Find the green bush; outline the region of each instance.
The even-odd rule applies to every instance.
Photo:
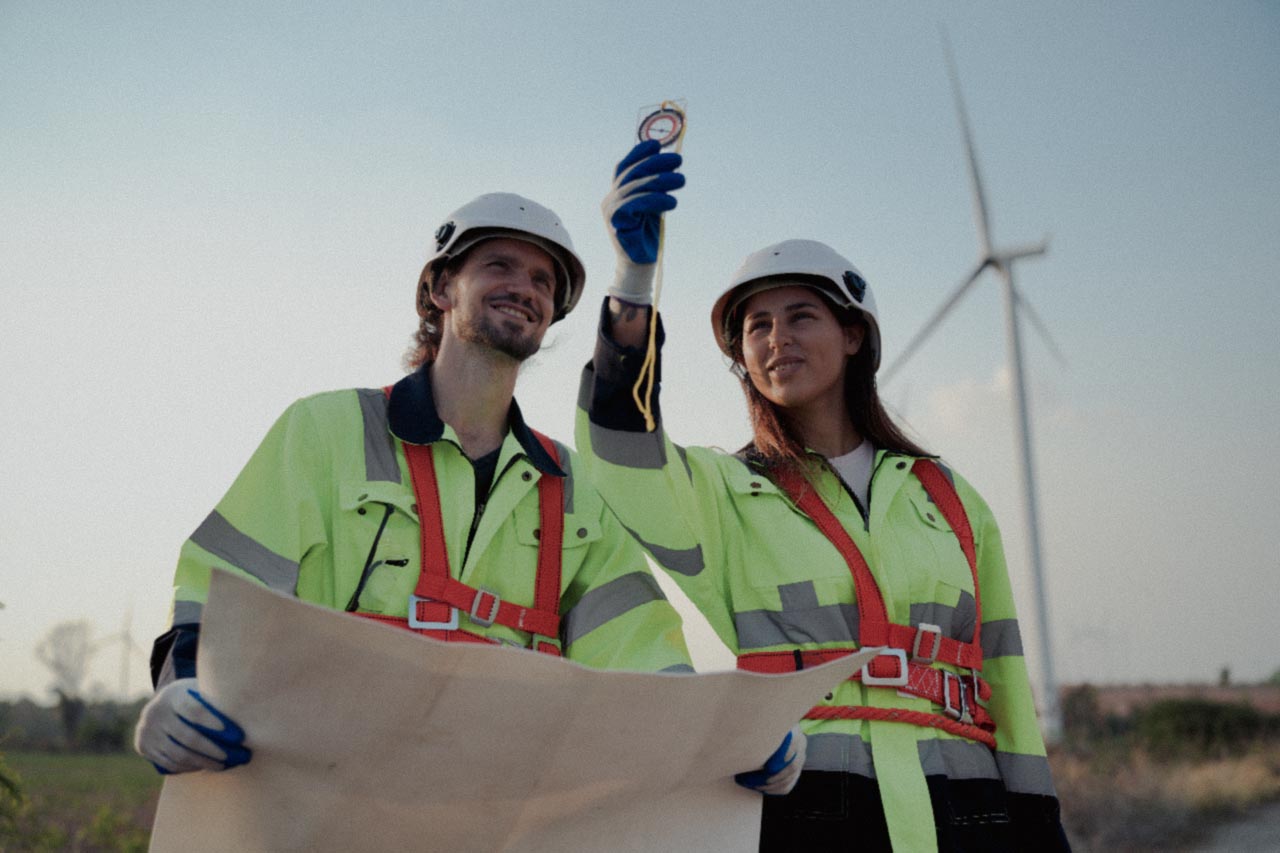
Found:
[[[1212,756],[1241,754],[1260,739],[1277,734],[1276,721],[1252,707],[1242,703],[1222,703],[1199,699],[1167,699],[1135,711],[1133,715],[1133,731],[1140,743],[1157,756]]]
[[[3,761],[4,756],[0,755],[0,839],[12,832],[16,827],[18,821],[29,804],[19,778]]]

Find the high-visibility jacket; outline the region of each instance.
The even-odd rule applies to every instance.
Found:
[[[618,516],[703,613],[721,640],[736,656],[856,648],[859,617],[851,569],[834,545],[768,476],[741,456],[707,448],[676,446],[665,432],[657,405],[658,429],[648,433],[630,395],[642,352],[620,349],[602,332],[593,362],[584,369],[575,438],[587,472]],[[834,771],[878,779],[889,827],[923,826],[921,849],[932,847],[933,813],[924,780],[987,780],[1000,784],[1010,797],[1027,794],[1056,824],[1057,803],[1022,655],[1022,644],[999,532],[989,507],[967,481],[948,470],[973,531],[981,599],[982,676],[991,687],[985,710],[995,722],[995,748],[937,728],[865,719],[805,719],[801,725],[809,737],[805,771]],[[879,450],[875,457],[867,516],[821,457],[815,489],[864,556],[893,624],[940,626],[943,636],[962,642],[973,640],[976,614],[973,573],[954,532],[911,469],[916,459]],[[937,714],[941,710],[928,700],[851,680],[839,683],[819,706],[874,706]],[[934,661],[935,669],[970,676],[962,667]]]
[[[543,477],[564,477],[559,637],[537,639],[561,646],[565,657],[591,667],[643,671],[691,671],[680,619],[660,590],[640,550],[589,484],[574,475],[576,457],[557,444],[559,466],[526,427],[514,400],[492,485],[477,514],[474,470],[455,433],[437,414],[426,369],[397,382],[388,397],[381,388],[326,392],[295,402],[280,417],[221,501],[183,545],[176,572],[172,629],[157,641],[152,660],[156,683],[194,674],[196,640],[212,567],[227,569],[302,600],[341,610],[404,618],[418,579],[421,562],[420,523],[403,442],[429,446],[433,459],[451,576],[487,594],[481,614],[457,610],[458,630],[515,646],[530,647],[532,635],[487,619],[492,597],[526,607],[534,606],[540,530],[538,481]]]

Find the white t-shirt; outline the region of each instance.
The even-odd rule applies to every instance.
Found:
[[[874,449],[868,440],[864,439],[855,449],[846,454],[828,459],[829,463],[852,493],[857,499],[864,514],[869,510],[869,489],[875,455]]]

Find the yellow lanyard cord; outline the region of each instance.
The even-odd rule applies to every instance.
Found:
[[[653,415],[652,394],[655,378],[657,353],[656,334],[658,319],[658,308],[663,282],[663,259],[665,244],[665,216],[660,216],[655,276],[646,353],[638,378],[633,388],[633,398],[640,413],[644,416],[647,432],[653,432],[657,426]],[[684,113],[684,122],[674,148],[676,153],[680,153],[687,128],[687,113]],[[674,105],[669,101],[665,101],[660,105],[664,108]]]

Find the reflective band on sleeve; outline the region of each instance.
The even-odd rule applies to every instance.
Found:
[[[660,672],[667,673],[694,673],[695,671],[691,665],[685,664],[677,664],[660,670]]]
[[[624,525],[627,532],[641,544],[653,557],[660,565],[669,571],[690,577],[698,575],[705,567],[701,546],[696,546],[691,549],[670,549],[648,542],[631,528]]]
[[[828,605],[797,611],[779,611],[757,610],[737,613],[734,617],[740,652],[783,644],[854,642],[858,635],[859,614],[854,604]]]
[[[615,579],[586,593],[565,616],[562,624],[563,644],[566,649],[575,641],[615,618],[637,607],[656,600],[666,600],[653,576],[643,572],[634,572]]]
[[[682,463],[687,476],[692,481],[693,473],[688,461],[688,457],[687,450],[683,447],[676,445],[676,451]]]
[[[804,768],[807,771],[826,771],[850,773],[870,778],[875,777],[870,747],[859,736],[839,733],[816,733],[808,735]]]
[[[275,553],[235,528],[215,509],[190,537],[193,543],[253,576],[274,590],[295,594],[299,571],[299,565]]]
[[[201,622],[203,605],[199,602],[179,600],[175,600],[174,607],[173,626]]]
[[[359,389],[357,392],[363,418],[366,480],[373,481],[401,482],[401,476],[396,457],[394,438],[390,431],[387,412],[388,402],[385,392],[381,389]]]
[[[1001,752],[996,752],[995,759],[1006,788],[1011,792],[1033,794],[1056,797],[1047,757]]]
[[[663,433],[659,431],[647,432],[633,432],[608,429],[591,422],[590,427],[590,437],[594,454],[604,461],[629,468],[642,469],[662,469],[666,463]]]
[[[989,660],[994,658],[1023,655],[1023,647],[1018,623],[1016,619],[989,621],[982,626],[981,642],[984,659]]]
[[[928,738],[919,741],[919,752],[920,762],[925,775],[944,775],[954,780],[987,779],[999,779],[1000,775],[991,749],[980,743],[967,740],[947,740]]]

